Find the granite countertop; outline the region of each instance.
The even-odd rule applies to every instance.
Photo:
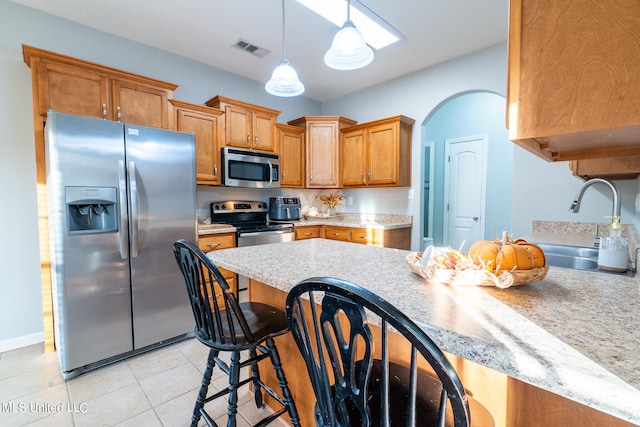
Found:
[[[333,217],[310,217],[306,216],[297,221],[291,221],[295,227],[324,225],[363,228],[382,229],[391,229],[412,227],[412,216],[402,215],[376,214],[343,213]],[[201,235],[235,232],[236,230],[234,226],[223,224],[198,224],[198,234]]]
[[[429,283],[412,272],[405,262],[408,251],[321,239],[312,239],[292,242],[212,251],[207,255],[218,265],[287,292],[299,281],[313,276],[334,276],[365,287],[393,303],[423,328],[445,351],[630,422],[640,424],[640,358],[638,351],[640,340],[639,316],[640,304],[640,285],[637,278],[612,274],[578,271],[552,267],[544,280],[503,290],[484,287],[456,287]]]

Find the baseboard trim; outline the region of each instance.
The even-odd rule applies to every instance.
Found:
[[[38,332],[31,334],[25,335],[0,341],[0,353],[13,350],[35,344],[42,343],[44,342],[44,332]]]

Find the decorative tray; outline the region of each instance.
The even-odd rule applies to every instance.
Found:
[[[528,270],[520,270],[502,271],[497,274],[482,268],[467,268],[463,269],[453,268],[444,268],[434,263],[430,263],[426,266],[420,263],[423,253],[421,252],[411,252],[406,256],[405,260],[413,272],[432,283],[441,283],[450,285],[467,286],[491,286],[503,289],[542,280],[547,274],[549,267],[548,265]]]
[[[338,214],[329,216],[313,215],[308,214],[304,214],[307,218],[318,219],[334,219],[342,216],[342,214]]]

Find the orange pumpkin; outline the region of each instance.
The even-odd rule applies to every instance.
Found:
[[[505,270],[527,270],[544,266],[546,262],[545,256],[543,250],[535,244],[530,243],[523,239],[517,239],[514,241],[509,241],[506,231],[504,232],[502,241],[496,239],[491,241],[484,240],[478,241],[471,245],[469,251],[469,255],[473,262],[494,271]]]

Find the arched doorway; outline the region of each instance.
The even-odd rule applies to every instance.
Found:
[[[445,223],[449,222],[446,216],[452,209],[446,205],[456,198],[446,191],[455,191],[448,183],[448,163],[447,142],[486,137],[486,158],[483,174],[485,190],[483,211],[477,217],[482,219],[481,238],[490,238],[501,235],[502,230],[509,230],[511,225],[511,195],[512,191],[511,178],[513,174],[513,145],[509,139],[505,123],[505,100],[503,96],[487,91],[475,91],[457,94],[440,103],[422,123],[422,177],[425,185],[422,190],[421,223],[422,235],[426,238],[431,238],[436,246],[451,246],[449,233],[445,229]],[[473,178],[463,178],[462,186],[466,182],[471,186]],[[472,242],[466,242],[466,250]],[[430,241],[424,240],[423,247]]]

